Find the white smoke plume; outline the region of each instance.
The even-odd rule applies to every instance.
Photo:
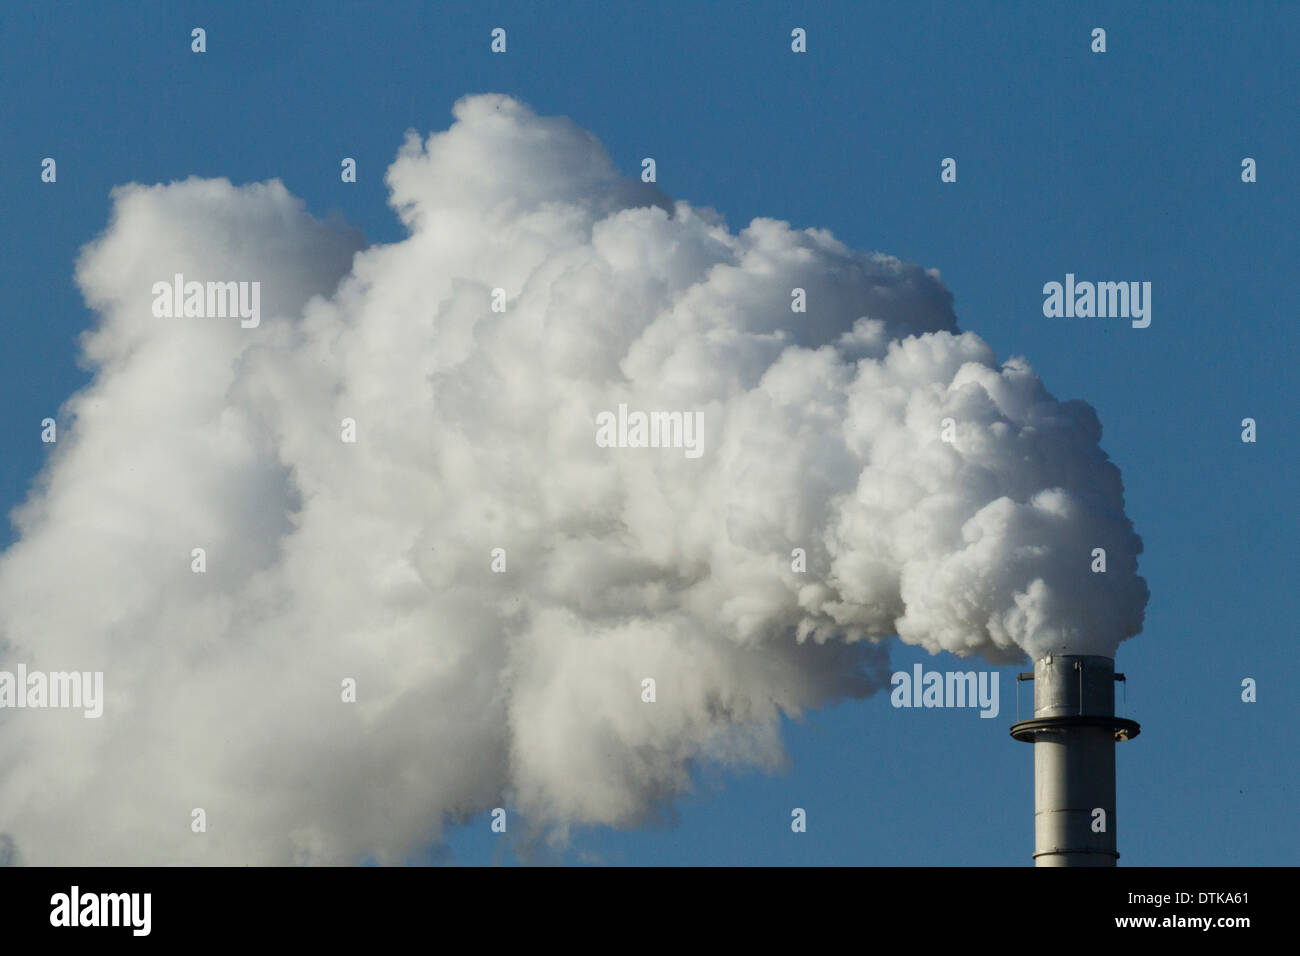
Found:
[[[592,135],[500,95],[461,99],[449,131],[407,141],[386,177],[409,238],[369,248],[344,223],[315,221],[279,182],[237,187],[217,179],[118,189],[108,230],[83,251],[76,277],[98,319],[81,346],[94,380],[61,409],[58,441],[28,501],[14,515],[18,538],[0,560],[0,669],[104,671],[104,714],[0,709],[0,827],[7,855],[31,863],[399,863],[436,841],[446,822],[505,805],[550,835],[582,822],[631,827],[668,811],[700,762],[774,770],[784,764],[779,719],[886,684],[887,638],[1005,663],[1051,650],[1107,654],[1141,629],[1147,591],[1117,469],[1098,446],[1102,428],[1088,404],[1054,400],[1022,358],[1000,363],[979,336],[961,331],[938,273],[847,248],[827,233],[760,218],[735,234],[716,216],[619,174]],[[261,325],[245,330],[237,319],[154,317],[152,285],[179,272],[191,280],[261,281]],[[596,416],[618,409],[702,412],[702,450],[597,447]],[[1105,548],[1107,573],[1091,573],[1092,549]],[[208,832],[191,833],[192,809],[204,808]],[[191,571],[191,550],[206,549],[207,573]],[[806,290],[807,313],[792,312],[792,289]],[[343,419],[356,421],[356,443],[341,441]],[[506,291],[505,313],[491,311],[493,288]],[[340,699],[345,678],[356,680],[357,702]],[[656,702],[642,701],[643,679],[656,680]],[[494,548],[505,549],[505,573],[491,570]],[[806,551],[806,573],[791,569],[795,548]]]

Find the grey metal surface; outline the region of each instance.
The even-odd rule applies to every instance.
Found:
[[[1117,859],[1115,753],[1117,726],[1102,718],[1114,718],[1114,660],[1100,656],[1054,655],[1036,661],[1034,674],[1035,720],[1021,725],[1020,739],[1033,739],[1035,763],[1035,866],[1114,866]],[[1025,726],[1032,726],[1032,733],[1026,735]]]

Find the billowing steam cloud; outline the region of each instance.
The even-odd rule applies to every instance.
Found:
[[[436,839],[446,820],[505,805],[552,833],[576,822],[629,826],[662,813],[690,784],[695,763],[780,767],[780,717],[880,688],[889,669],[882,637],[1005,663],[1051,649],[1107,654],[1140,629],[1147,595],[1118,471],[1098,446],[1101,428],[1089,405],[1053,399],[1021,358],[1000,365],[981,338],[957,330],[950,296],[934,272],[846,248],[827,233],[760,219],[733,235],[718,217],[618,174],[593,136],[500,95],[462,99],[449,131],[406,143],[387,176],[409,239],[367,249],[343,223],[314,221],[279,182],[241,187],[213,179],[117,190],[109,229],[83,253],[76,277],[100,320],[82,345],[95,380],[66,404],[48,467],[16,519],[20,537],[0,562],[0,668],[104,671],[104,716],[86,720],[79,711],[0,710],[0,829],[26,863],[399,862]],[[261,325],[246,330],[236,318],[155,318],[152,285],[178,274],[201,281],[260,281]],[[676,448],[598,447],[597,418],[625,409],[702,414],[698,458]],[[1093,548],[1106,549],[1107,573],[1091,573]],[[207,833],[191,833],[192,809],[206,811]],[[206,574],[192,572],[192,548],[206,549]],[[791,311],[793,289],[805,289],[807,312]],[[340,700],[346,678],[356,680],[357,703]],[[356,442],[341,441],[343,419],[355,421]],[[655,679],[655,703],[642,701],[644,678]]]

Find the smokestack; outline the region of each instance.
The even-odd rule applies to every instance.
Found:
[[[1021,673],[1018,680],[1034,680],[1034,718],[1015,723],[1009,730],[1014,739],[1034,743],[1035,771],[1035,865],[1041,867],[1114,866],[1119,856],[1116,847],[1116,812],[1115,743],[1136,737],[1141,727],[1134,721],[1114,716],[1114,685],[1125,677],[1115,673],[1113,659],[1098,655],[1048,655],[1037,661],[1033,674]]]

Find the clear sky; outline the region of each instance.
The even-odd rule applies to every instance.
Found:
[[[379,243],[402,237],[381,178],[409,127],[425,133],[449,126],[451,103],[468,92],[503,92],[592,131],[628,175],[653,155],[664,192],[720,211],[734,231],[759,215],[830,230],[842,241],[940,269],[963,329],[975,330],[1003,356],[1025,355],[1053,395],[1092,403],[1104,427],[1102,445],[1124,474],[1127,510],[1146,546],[1139,566],[1152,591],[1144,633],[1121,646],[1116,667],[1128,675],[1128,714],[1144,724],[1141,737],[1118,748],[1119,843],[1124,865],[1300,863],[1297,664],[1297,360],[1295,297],[1300,157],[1300,8],[1292,3],[920,3],[481,3],[67,4],[12,2],[0,13],[0,279],[6,302],[0,358],[0,505],[21,502],[45,455],[37,424],[87,379],[76,365],[76,338],[92,320],[71,277],[78,249],[105,228],[113,185],[221,175],[239,184],[278,177],[320,217],[335,208]],[[969,710],[894,710],[883,693],[788,724],[789,771],[773,777],[705,772],[673,822],[634,832],[579,830],[558,860],[639,863],[1028,864],[1032,841],[1032,749],[1010,740],[1018,666],[1001,668],[1002,714],[990,721]],[[1142,330],[1121,321],[1044,318],[1042,285],[1072,272],[1082,279],[1151,281],[1152,323]],[[454,829],[428,859],[474,864],[518,859],[482,816]],[[968,669],[970,663],[895,644],[895,668]],[[358,184],[340,183],[340,157],[358,159]],[[489,53],[489,31],[508,30],[508,53]],[[189,52],[191,27],[207,29],[207,54]],[[40,183],[40,161],[57,158],[58,184]],[[808,832],[791,833],[790,808],[807,809]],[[942,158],[958,160],[958,182],[940,183]],[[807,54],[790,52],[792,28],[807,30]],[[1106,28],[1107,52],[1089,51],[1093,27]],[[1258,182],[1242,183],[1242,158],[1257,160]],[[1258,442],[1240,441],[1244,417],[1257,420]],[[1241,681],[1258,681],[1258,702],[1241,702]]]

